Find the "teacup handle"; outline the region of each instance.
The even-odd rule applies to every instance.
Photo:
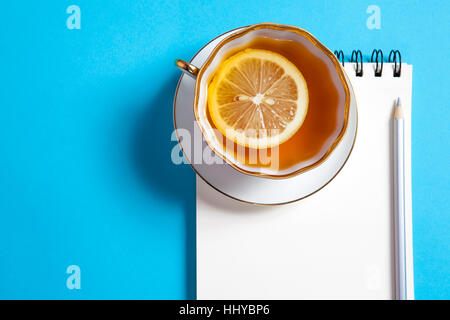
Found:
[[[175,65],[182,71],[195,79],[197,78],[197,75],[200,69],[192,64],[180,59],[176,59],[175,61]]]

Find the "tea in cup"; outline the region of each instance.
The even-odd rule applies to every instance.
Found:
[[[333,54],[309,33],[299,28],[284,25],[264,23],[251,26],[232,34],[220,42],[214,49],[202,67],[198,68],[182,60],[177,60],[177,66],[196,79],[194,106],[195,117],[205,139],[211,149],[236,169],[244,173],[270,178],[286,178],[302,172],[318,165],[325,160],[342,138],[347,125],[350,100],[349,88],[342,68]]]

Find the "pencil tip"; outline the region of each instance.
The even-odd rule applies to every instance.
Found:
[[[400,119],[404,118],[403,109],[401,103],[400,98],[398,97],[395,102],[394,113],[393,115],[395,119]]]

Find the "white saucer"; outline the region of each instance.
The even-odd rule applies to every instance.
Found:
[[[340,142],[326,160],[319,166],[293,177],[285,179],[271,179],[247,175],[238,171],[224,162],[220,164],[207,164],[202,161],[192,161],[192,155],[186,150],[191,150],[194,155],[193,139],[195,134],[199,134],[200,130],[195,121],[193,107],[195,84],[195,80],[183,74],[179,81],[174,102],[174,120],[178,138],[185,135],[181,130],[188,130],[192,139],[181,139],[180,144],[184,152],[184,155],[198,175],[207,183],[220,192],[234,199],[250,203],[270,205],[287,203],[302,199],[316,192],[328,184],[339,172],[345,164],[352,150],[356,136],[357,126],[357,111],[356,102],[353,90],[350,85],[351,99],[348,123],[346,131]],[[200,50],[190,62],[200,68],[218,42],[237,30],[233,30],[216,38]],[[202,152],[207,148],[207,152],[214,153],[203,140]],[[194,160],[199,159],[194,156]]]

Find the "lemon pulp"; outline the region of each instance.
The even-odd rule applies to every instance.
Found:
[[[255,49],[246,49],[233,55],[224,61],[215,72],[208,88],[208,108],[213,122],[217,129],[230,140],[247,147],[260,149],[274,147],[284,142],[294,135],[303,123],[308,109],[308,91],[306,82],[302,74],[295,65],[281,55],[267,50]]]

